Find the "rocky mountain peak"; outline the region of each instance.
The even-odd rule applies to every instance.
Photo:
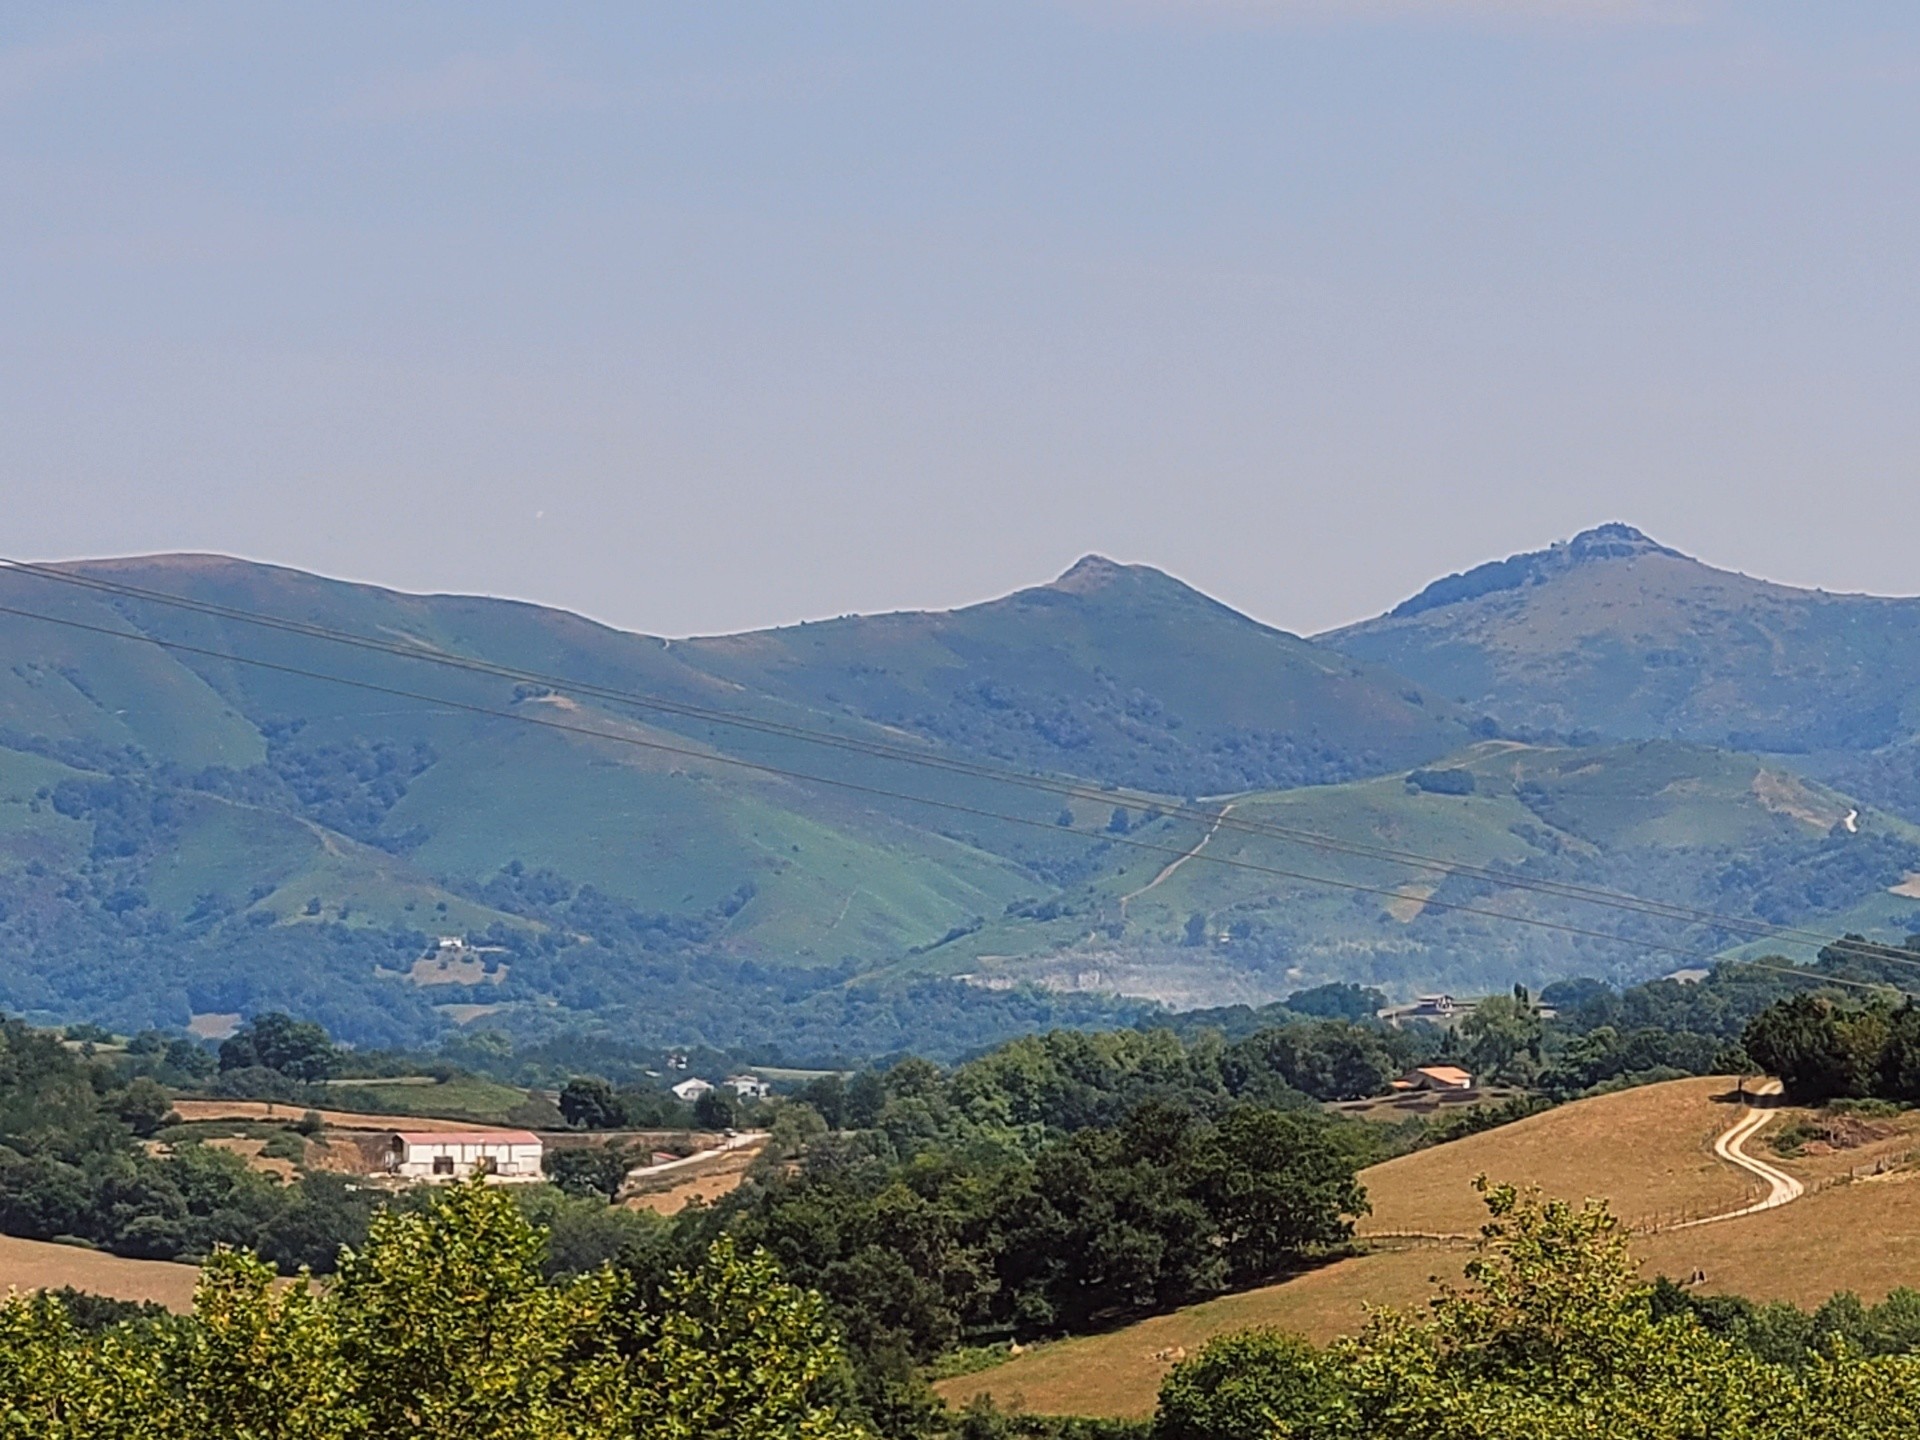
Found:
[[[1653,555],[1686,559],[1682,552],[1661,545],[1631,525],[1613,521],[1582,532],[1544,550],[1521,553],[1439,579],[1389,612],[1392,618],[1402,618],[1501,591],[1515,590],[1541,583],[1581,565],[1632,559]]]

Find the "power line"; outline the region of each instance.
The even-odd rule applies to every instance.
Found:
[[[699,761],[880,798],[926,805],[953,813],[1056,832],[1062,827],[1028,817],[1012,816],[953,801],[936,799],[662,742],[294,666],[0,604],[0,613],[118,640],[347,687]],[[1083,837],[1144,851],[1359,893],[1405,899],[1402,891],[1308,874],[1161,845],[1128,836],[1071,831]],[[1428,906],[1715,964],[1717,954],[1459,903],[1428,900]],[[1898,988],[1808,973],[1797,968],[1742,962],[1753,968],[1871,990]]]
[[[0,557],[0,567],[33,577],[400,658],[513,681],[544,686],[658,712],[1042,792],[1064,798],[1150,810],[1214,828],[1285,840],[1311,848],[1606,908],[1715,929],[1753,939],[1826,946],[1835,940],[1828,934],[1546,877],[1516,875],[1509,871],[1207,810],[1127,788],[1111,789],[1001,768],[877,741],[848,736],[467,657],[86,575],[64,568]],[[1920,961],[1898,947],[1862,940],[1845,942],[1855,954],[1920,968]]]

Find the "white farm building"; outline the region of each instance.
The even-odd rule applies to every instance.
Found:
[[[538,1181],[543,1178],[543,1143],[537,1135],[524,1130],[474,1130],[470,1131],[394,1131],[389,1137],[385,1153],[386,1172],[399,1178],[430,1182],[451,1182],[480,1174],[504,1182]]]

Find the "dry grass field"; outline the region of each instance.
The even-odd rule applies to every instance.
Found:
[[[1638,1088],[1566,1105],[1516,1123],[1392,1160],[1362,1175],[1374,1210],[1356,1227],[1362,1236],[1405,1232],[1476,1234],[1486,1214],[1470,1184],[1476,1175],[1538,1184],[1548,1193],[1569,1198],[1606,1197],[1629,1222],[1672,1211],[1731,1209],[1764,1193],[1764,1186],[1713,1156],[1711,1142],[1740,1116],[1732,1078],[1707,1077]]]
[[[935,1390],[956,1408],[985,1392],[1003,1407],[1039,1414],[1064,1414],[1137,1419],[1151,1414],[1160,1384],[1175,1363],[1220,1334],[1273,1324],[1323,1342],[1361,1327],[1367,1304],[1413,1304],[1430,1294],[1435,1276],[1457,1279],[1468,1252],[1462,1249],[1384,1250],[1337,1262],[1279,1285],[1223,1297],[1104,1334],[1044,1344],[995,1368],[939,1382]]]
[[[1704,1290],[1739,1294],[1755,1300],[1784,1300],[1810,1308],[1837,1292],[1851,1291],[1872,1302],[1901,1286],[1920,1289],[1920,1171],[1905,1169],[1817,1191],[1789,1205],[1741,1219],[1646,1237],[1635,1246],[1647,1273],[1686,1277],[1697,1268],[1705,1274]]]
[[[643,1182],[639,1191],[624,1201],[631,1208],[648,1210],[664,1216],[674,1215],[695,1201],[712,1202],[737,1189],[764,1148],[762,1144],[729,1152],[710,1163],[660,1177],[650,1185]]]
[[[1472,1178],[1538,1183],[1550,1194],[1572,1199],[1604,1196],[1628,1222],[1645,1222],[1675,1211],[1696,1213],[1735,1209],[1763,1193],[1757,1180],[1712,1157],[1711,1142],[1743,1113],[1727,1097],[1732,1081],[1712,1078],[1672,1082],[1583,1101],[1487,1133],[1390,1161],[1362,1174],[1376,1210],[1360,1224],[1361,1233],[1473,1234],[1485,1218]],[[1150,1413],[1159,1383],[1176,1359],[1221,1333],[1272,1324],[1322,1341],[1360,1328],[1368,1305],[1418,1305],[1441,1279],[1457,1280],[1469,1249],[1460,1243],[1410,1249],[1378,1249],[1266,1288],[1221,1298],[1102,1335],[1041,1346],[995,1368],[942,1382],[935,1388],[956,1406],[980,1392],[1037,1413],[1138,1417]],[[1706,1288],[1809,1305],[1847,1288],[1875,1300],[1902,1283],[1920,1288],[1920,1171],[1905,1171],[1817,1190],[1788,1206],[1741,1219],[1645,1236],[1635,1245],[1648,1274],[1706,1272]],[[1884,1136],[1857,1149],[1787,1160],[1774,1156],[1763,1133],[1748,1149],[1816,1187],[1902,1153],[1916,1142],[1920,1116],[1883,1124]],[[1771,1131],[1806,1113],[1784,1108]]]
[[[153,1301],[179,1313],[190,1309],[198,1268],[192,1265],[159,1261],[126,1259],[79,1247],[0,1236],[0,1288],[22,1292],[70,1286],[83,1291],[130,1301]]]

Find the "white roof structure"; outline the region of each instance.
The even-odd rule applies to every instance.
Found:
[[[391,1131],[385,1157],[387,1172],[396,1177],[434,1183],[446,1183],[480,1175],[502,1182],[535,1182],[543,1178],[544,1145],[539,1136],[524,1130],[486,1130],[430,1131]]]

